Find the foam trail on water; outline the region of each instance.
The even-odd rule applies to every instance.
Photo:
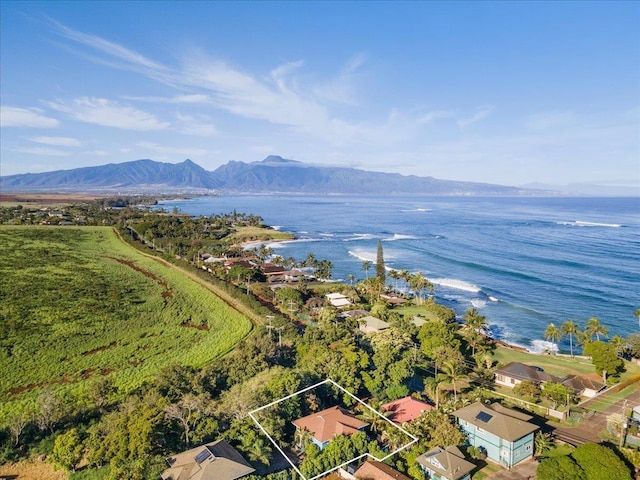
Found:
[[[531,340],[531,346],[529,350],[534,353],[542,353],[546,351],[553,352],[558,352],[558,348],[556,344],[543,340]]]
[[[383,241],[387,242],[401,240],[417,239],[419,237],[412,235],[394,234],[394,236],[390,238],[384,239]]]
[[[462,280],[446,278],[434,278],[430,279],[431,283],[441,286],[475,293],[479,293],[481,290],[481,288],[469,283]]]

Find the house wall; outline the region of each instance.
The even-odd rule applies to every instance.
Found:
[[[467,435],[471,445],[485,448],[488,458],[507,467],[511,467],[533,455],[533,449],[534,433],[529,434],[514,442],[510,442],[501,438],[474,425],[461,419],[458,419],[460,426]]]
[[[496,374],[495,379],[495,383],[509,388],[514,388],[517,384],[521,383],[521,380],[517,379],[504,375]]]
[[[420,462],[420,466],[425,472],[429,480],[471,480],[471,474],[467,474],[462,477],[451,479],[447,477],[443,476],[438,476],[440,475],[426,466]]]

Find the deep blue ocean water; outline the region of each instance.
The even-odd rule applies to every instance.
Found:
[[[626,335],[638,329],[638,320],[633,314],[640,306],[640,198],[575,198],[571,197],[481,198],[472,197],[368,196],[223,195],[165,202],[158,206],[170,210],[175,206],[183,213],[206,216],[234,211],[261,215],[267,224],[294,233],[298,240],[271,245],[279,255],[301,259],[311,252],[319,259],[329,259],[334,265],[333,278],[346,280],[349,273],[363,280],[362,262],[366,259],[375,263],[378,240],[382,240],[386,267],[400,270],[421,271],[435,284],[435,298],[462,315],[467,308],[475,307],[488,319],[494,336],[537,352],[549,346],[543,339],[543,330],[553,321],[557,326],[569,318],[583,325],[587,319],[594,316],[609,327],[610,335]],[[568,350],[568,343],[559,345],[562,350]]]

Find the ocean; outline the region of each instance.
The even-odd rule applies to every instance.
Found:
[[[334,265],[332,278],[346,282],[349,274],[365,279],[362,263],[366,259],[375,263],[378,240],[382,240],[386,268],[423,273],[434,284],[436,300],[454,309],[459,316],[472,306],[488,319],[492,336],[537,352],[551,347],[542,334],[549,323],[561,324],[570,318],[583,326],[588,317],[596,317],[609,328],[609,335],[627,335],[640,329],[634,313],[640,306],[640,198],[510,197],[481,198],[473,197],[302,195],[222,195],[164,202],[157,206],[171,211],[175,205],[182,213],[206,216],[234,211],[260,215],[269,226],[295,233],[297,240],[271,244],[279,256],[302,259],[312,251],[317,259],[329,259]],[[560,344],[561,351],[568,351],[568,340]],[[368,275],[376,273],[373,265]]]

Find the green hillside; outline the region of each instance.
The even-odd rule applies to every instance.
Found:
[[[79,394],[100,377],[108,376],[124,395],[151,378],[165,365],[177,363],[199,367],[227,352],[252,330],[251,321],[230,307],[204,287],[156,259],[146,257],[119,239],[111,227],[3,227],[0,234],[0,419],[18,402],[32,402],[43,388],[55,388],[70,394]]]

